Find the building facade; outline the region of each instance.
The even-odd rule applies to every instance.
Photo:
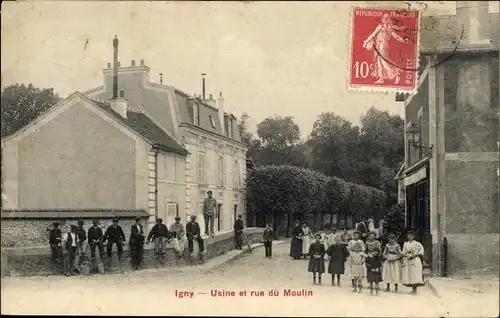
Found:
[[[144,111],[129,109],[126,100],[101,101],[89,98],[83,94],[76,92],[51,108],[22,129],[2,139],[2,241],[10,240],[18,245],[46,241],[45,230],[53,218],[63,221],[77,217],[84,219],[106,218],[109,223],[114,216],[133,219],[134,215],[144,217],[153,200],[149,185],[156,175],[150,164],[153,158],[165,161],[179,160],[185,164],[187,151],[156,125]],[[158,195],[165,195],[166,190],[159,189]],[[20,228],[18,220],[25,223]],[[181,193],[185,186],[180,186]],[[41,219],[46,220],[40,224]]]
[[[499,272],[499,181],[497,172],[499,167],[499,118],[499,58],[500,18],[498,13],[488,13],[488,1],[457,1],[457,16],[423,17],[421,32],[421,55],[418,93],[404,96],[406,134],[405,166],[398,176],[405,192],[406,226],[417,230],[426,250],[428,264],[435,273]],[[445,238],[447,242],[446,267],[442,244]]]
[[[150,222],[154,222],[155,216],[160,216],[169,223],[178,214],[184,221],[191,215],[195,215],[203,228],[202,206],[207,191],[211,190],[219,205],[219,212],[215,219],[215,231],[231,230],[237,214],[246,214],[245,180],[246,176],[246,145],[241,142],[235,116],[224,112],[224,101],[221,92],[215,101],[211,94],[207,99],[200,96],[191,96],[171,86],[150,82],[149,69],[142,59],[138,66],[133,60],[128,67],[118,67],[118,86],[122,95],[127,99],[129,107],[142,109],[149,114],[153,121],[188,151],[187,159],[179,158],[150,158],[150,164],[158,169],[157,187],[159,191],[156,201],[149,206]],[[85,95],[104,100],[111,98],[113,87],[113,69],[109,63],[107,68],[103,70],[103,86],[87,91]]]

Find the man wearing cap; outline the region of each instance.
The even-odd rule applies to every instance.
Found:
[[[203,208],[203,213],[205,224],[205,235],[209,235],[213,236],[214,234],[214,217],[217,211],[217,203],[216,199],[212,197],[212,191],[208,190],[207,193],[208,197],[204,199]],[[209,234],[209,230],[210,228],[210,232]],[[210,227],[209,225],[210,222]]]
[[[166,254],[166,244],[170,234],[166,225],[162,223],[164,221],[160,218],[156,218],[156,224],[153,226],[148,235],[147,240],[148,244],[153,238],[155,250],[155,257],[159,258],[160,256],[164,257]]]
[[[200,253],[204,253],[204,242],[200,234],[201,234],[201,230],[199,225],[196,221],[196,217],[195,215],[191,215],[191,220],[186,226],[186,234],[188,241],[188,247],[189,253],[193,254],[193,240],[197,240],[200,249]]]
[[[53,227],[54,228],[50,229],[49,236],[49,242],[52,254],[52,260],[53,262],[57,262],[61,261],[62,255],[62,233],[59,227],[59,222],[55,222],[53,223]]]
[[[84,255],[86,254],[86,243],[87,237],[84,227],[83,229],[84,223],[84,221],[83,220],[79,220],[78,223],[78,228],[76,229],[76,233],[78,236],[78,253],[83,256]]]
[[[93,220],[93,224],[88,230],[87,236],[90,247],[92,260],[93,259],[95,259],[95,253],[96,247],[98,247],[100,256],[102,260],[104,255],[103,248],[103,233],[102,229],[98,226],[99,222],[98,220]]]
[[[77,250],[79,242],[78,241],[78,236],[76,232],[77,230],[77,226],[71,223],[70,227],[70,231],[63,234],[62,238],[64,258],[65,259],[64,264],[64,275],[69,276],[74,273],[74,261],[77,254]]]
[[[186,237],[185,236],[185,231],[184,227],[180,222],[181,217],[177,216],[175,218],[175,222],[171,225],[170,230],[173,236],[173,239],[174,247],[179,257],[181,257],[183,252],[185,248]]]
[[[131,262],[133,270],[139,270],[142,262],[143,253],[144,237],[144,233],[142,225],[140,223],[141,218],[136,216],[135,223],[131,227],[131,232],[130,236],[129,243],[131,254]]]
[[[240,250],[242,249],[243,237],[243,233],[244,225],[241,214],[239,214],[237,220],[236,220],[234,225],[235,241],[236,249]]]
[[[106,246],[107,248],[107,253],[110,260],[112,256],[112,250],[113,244],[116,244],[118,253],[118,259],[120,262],[123,251],[123,244],[126,240],[124,232],[120,225],[118,225],[118,220],[116,217],[113,221],[113,224],[108,227],[105,232],[103,240],[107,242]]]

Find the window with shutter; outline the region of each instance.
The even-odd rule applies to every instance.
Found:
[[[238,187],[239,183],[238,167],[238,163],[236,159],[233,159],[232,170],[232,175],[233,187],[236,188]]]
[[[222,155],[218,155],[217,158],[217,185],[222,186],[224,185],[224,166],[223,157]]]
[[[205,176],[205,153],[203,152],[199,152],[198,155],[198,183],[200,184],[204,184],[206,183]]]

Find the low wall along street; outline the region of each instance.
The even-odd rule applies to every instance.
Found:
[[[4,231],[4,225],[7,229],[13,225],[2,222],[1,276],[10,276],[61,275],[63,271],[62,265],[54,265],[51,261],[51,254],[49,246],[47,245],[48,235],[45,233],[45,242],[43,242],[37,233],[44,233],[42,224],[34,225],[39,221],[27,221],[32,223],[29,228],[38,228],[39,230],[33,232],[24,240],[32,242],[33,246],[25,246],[28,244],[14,244],[15,247],[6,247],[3,242],[14,242],[14,238],[21,234],[10,231]],[[205,253],[204,257],[205,261],[228,252],[234,249],[234,236],[232,231],[217,233],[214,237],[203,237],[205,242]],[[153,258],[154,255],[153,244],[145,244],[143,263],[143,268],[154,268],[160,266],[181,266],[194,265],[195,263],[187,261],[189,259],[186,245],[183,259],[177,260],[172,244],[167,246],[167,253],[164,265],[159,265]],[[121,268],[127,271],[130,269],[130,256],[128,242],[130,226],[133,220],[119,220],[126,234],[127,242],[124,247]],[[248,228],[243,231],[251,243],[255,243],[260,242],[262,238],[263,228]],[[106,273],[115,273],[120,271],[118,266],[110,266],[104,261]],[[116,251],[116,246],[113,247],[113,258],[117,258]],[[8,235],[12,232],[12,238]]]

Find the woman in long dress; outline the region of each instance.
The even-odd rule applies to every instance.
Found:
[[[302,245],[302,229],[299,221],[296,221],[294,227],[292,231],[292,237],[290,249],[290,256],[294,258],[294,259],[298,259],[302,256],[303,252]]]
[[[307,258],[309,248],[312,242],[311,238],[312,234],[312,232],[308,225],[307,226],[307,222],[303,222],[302,229],[302,249],[303,257],[306,258]]]
[[[362,292],[362,280],[365,276],[365,259],[367,255],[364,253],[365,249],[364,242],[360,238],[360,233],[356,231],[353,235],[353,239],[348,243],[347,249],[349,253],[348,264],[349,270],[349,274],[351,278],[353,287],[353,292]]]
[[[424,253],[424,249],[421,243],[415,240],[414,239],[414,231],[409,231],[407,235],[408,241],[404,243],[402,253],[403,258],[402,273],[402,281],[403,285],[412,288],[411,295],[417,295],[417,287],[425,285],[423,278],[423,266],[421,258],[423,257]]]
[[[400,245],[396,241],[396,236],[393,234],[389,234],[387,237],[388,242],[384,248],[383,257],[385,260],[383,265],[382,276],[383,281],[386,282],[387,286],[386,291],[390,292],[390,284],[394,284],[394,292],[398,292],[398,285],[401,281],[401,249]]]
[[[367,38],[363,43],[363,48],[364,48],[370,51],[374,50],[374,57],[375,67],[371,75],[373,77],[377,78],[376,84],[381,84],[386,80],[393,80],[394,84],[398,84],[400,80],[401,67],[399,67],[389,59],[389,44],[391,37],[402,43],[406,43],[408,42],[394,31],[400,31],[404,29],[404,27],[400,27],[394,24],[392,20],[388,14],[384,14],[382,17],[381,22],[371,34]]]

